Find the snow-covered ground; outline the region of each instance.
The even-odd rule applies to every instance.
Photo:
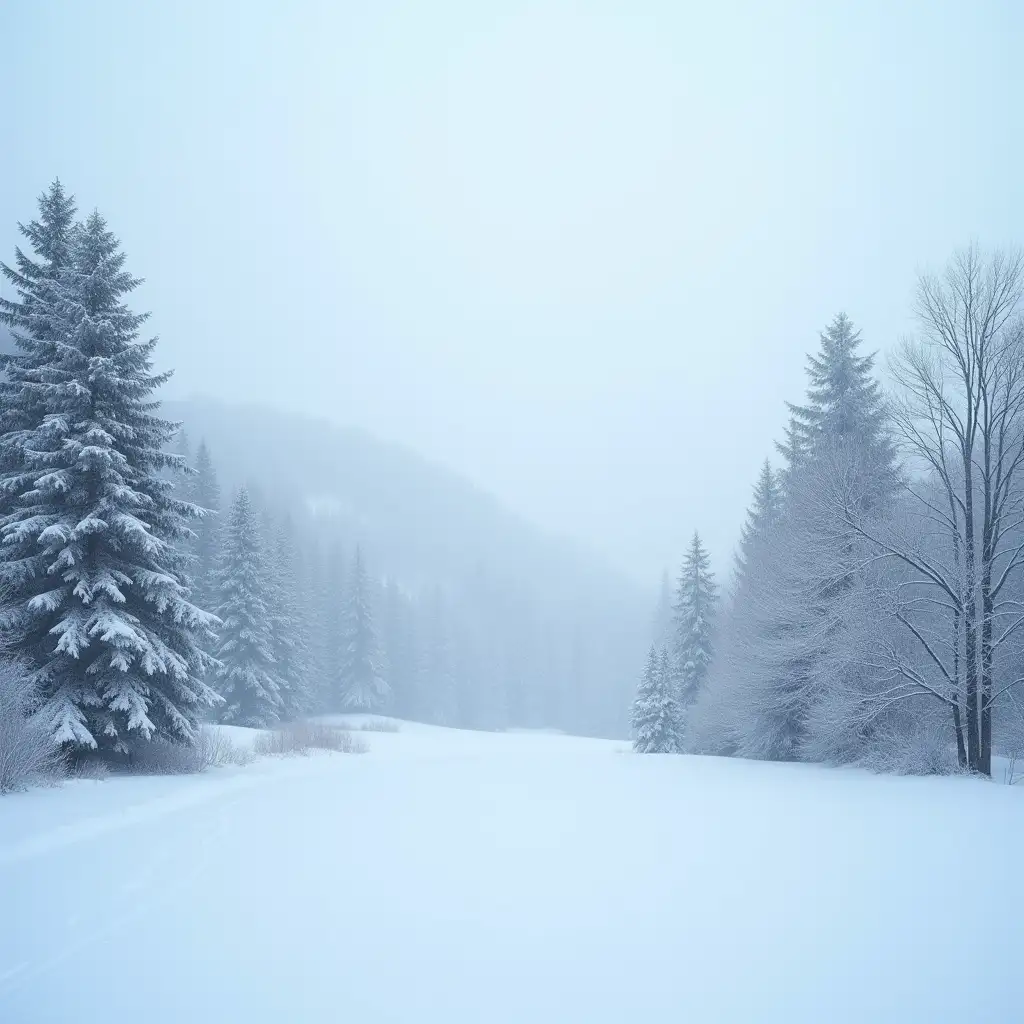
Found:
[[[878,778],[857,772],[697,758],[632,755],[625,744],[530,733],[495,735],[404,725],[399,733],[364,733],[370,753],[273,760],[192,777],[87,781],[0,799],[0,1022],[121,1021],[270,1024],[313,1022],[689,1022],[1003,1022],[1023,1020],[1024,789],[965,780]]]

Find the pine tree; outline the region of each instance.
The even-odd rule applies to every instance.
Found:
[[[679,726],[680,716],[672,679],[671,663],[667,650],[663,650],[660,657],[652,644],[633,708],[631,718],[634,737],[633,746],[637,753],[678,753],[681,749],[681,738]]]
[[[371,604],[370,581],[365,569],[360,548],[357,546],[350,575],[345,610],[342,659],[340,676],[342,688],[342,706],[351,710],[381,711],[390,697],[389,687],[381,673],[378,639]]]
[[[192,546],[195,559],[193,573],[195,602],[202,607],[209,608],[215,601],[214,582],[219,546],[219,515],[221,508],[221,492],[215,468],[205,438],[200,443],[196,453],[195,472],[190,478],[190,496],[192,501],[209,512],[197,522],[194,528],[196,536]]]
[[[283,710],[282,689],[275,657],[270,612],[271,586],[261,544],[257,519],[247,491],[243,486],[233,501],[223,535],[223,543],[215,579],[218,615],[222,622],[215,651],[219,666],[214,674],[215,684],[225,702],[221,720],[227,723],[253,727],[265,727],[279,720]]]
[[[190,537],[189,522],[201,513],[195,506],[172,496],[172,483],[160,477],[165,468],[183,469],[180,459],[166,450],[178,426],[158,417],[152,392],[170,376],[151,373],[154,339],[139,342],[138,333],[147,316],[132,313],[122,300],[139,282],[124,270],[125,255],[97,212],[77,231],[67,227],[69,203],[54,186],[49,197],[56,212],[25,232],[47,259],[66,261],[47,285],[19,252],[22,303],[4,306],[21,354],[7,361],[1,391],[9,429],[0,437],[2,491],[11,503],[0,521],[0,623],[10,650],[26,662],[41,702],[38,716],[58,744],[123,753],[131,741],[159,736],[187,743],[194,738],[198,715],[218,699],[202,681],[209,659],[200,646],[215,620],[189,602],[180,547]]]
[[[675,611],[675,659],[678,684],[678,697],[680,708],[684,710],[694,702],[706,678],[712,657],[712,631],[717,602],[717,588],[710,568],[710,560],[696,531],[679,578]]]
[[[276,670],[282,689],[282,717],[293,719],[312,710],[315,697],[311,684],[311,671],[307,624],[302,611],[299,588],[299,556],[292,521],[287,515],[277,528],[274,535],[270,571],[272,588],[271,621]]]
[[[804,755],[809,710],[816,705],[823,683],[843,685],[844,672],[860,673],[863,663],[842,664],[843,628],[847,599],[859,571],[858,538],[821,497],[837,486],[855,497],[862,512],[880,510],[895,494],[897,478],[893,448],[887,432],[885,403],[872,375],[873,357],[859,355],[860,335],[841,313],[822,334],[820,351],[807,359],[808,389],[804,405],[790,405],[791,425],[784,451],[790,463],[781,475],[784,490],[774,522],[744,554],[745,562],[756,566],[756,572],[744,571],[730,609],[728,671],[722,674],[734,692],[721,694],[721,706],[732,708],[734,750],[743,756],[796,760]]]

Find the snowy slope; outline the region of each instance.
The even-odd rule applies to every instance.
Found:
[[[478,734],[407,725],[397,734],[366,733],[370,754],[270,761],[190,778],[83,782],[0,800],[0,1022],[231,1022],[604,1022],[646,1019],[711,1022],[982,1022],[1021,1020],[1020,947],[1024,891],[1016,866],[1024,841],[1024,790],[964,780],[876,778],[856,772],[696,758],[635,756],[618,743],[539,734]],[[979,900],[950,902],[957,881],[980,862]]]

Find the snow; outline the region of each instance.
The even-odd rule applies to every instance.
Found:
[[[472,733],[402,723],[399,733],[362,732],[370,753],[273,759],[190,777],[81,781],[0,799],[0,1020],[29,1024],[54,1021],[261,1022],[606,1022],[641,1019],[713,1022],[952,1022],[1019,1019],[1019,940],[1024,891],[1016,865],[1024,842],[1024,789],[961,779],[876,777],[857,771],[679,756],[633,755],[625,743],[534,733]],[[976,899],[964,898],[970,874]]]

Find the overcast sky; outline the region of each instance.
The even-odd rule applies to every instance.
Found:
[[[914,274],[975,236],[988,245],[1023,240],[1024,5],[1016,2],[578,2],[174,2],[0,2],[0,94],[3,98],[0,240],[9,259],[15,221],[33,216],[35,196],[58,174],[87,209],[98,205],[125,243],[132,270],[148,279],[139,296],[161,338],[160,361],[178,369],[168,394],[252,398],[362,426],[460,470],[541,525],[573,535],[652,582],[699,527],[721,567],[734,545],[757,469],[785,422],[784,400],[802,395],[804,356],[835,311],[848,311],[872,348],[886,348],[905,330]]]

